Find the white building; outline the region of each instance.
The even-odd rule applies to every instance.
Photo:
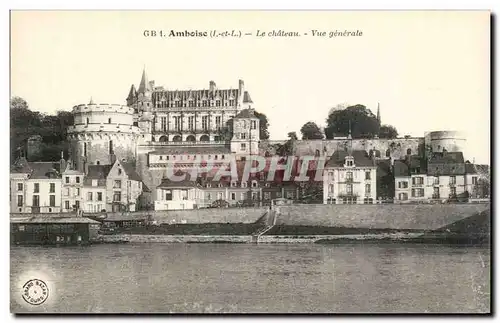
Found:
[[[30,162],[29,164],[23,156],[14,165],[11,170],[10,177],[10,194],[11,212],[16,213],[56,213],[61,211],[61,191],[62,183],[60,169],[65,166],[57,162]]]
[[[191,181],[188,179],[180,181],[174,181],[167,178],[163,178],[161,184],[155,189],[157,190],[156,194],[157,198],[154,202],[154,210],[174,210],[193,209],[198,207],[197,202],[203,199],[203,192],[196,181]]]
[[[371,159],[366,151],[362,150],[355,150],[350,153],[347,151],[336,151],[325,165],[323,181],[323,200],[324,204],[363,204],[374,203],[376,200],[376,173],[377,167],[374,159]]]
[[[105,210],[107,212],[130,211],[136,211],[141,201],[142,194],[149,191],[149,190],[143,183],[131,164],[117,160],[111,165],[88,165],[83,188],[83,196],[84,200],[83,211],[89,213],[100,212]]]
[[[473,190],[474,183],[477,183],[477,175],[471,174],[467,174],[465,161],[461,152],[445,152],[432,153],[428,161],[418,156],[409,156],[404,160],[395,160],[394,165],[395,187],[395,201],[401,203],[415,201],[444,200],[466,198]]]

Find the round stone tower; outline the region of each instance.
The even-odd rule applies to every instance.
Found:
[[[441,152],[445,151],[452,152],[464,152],[466,145],[466,136],[462,133],[458,131],[433,131],[425,134],[425,143],[427,150],[432,149],[433,152]]]
[[[67,138],[70,145],[70,149],[71,157],[75,163],[76,168],[81,171],[86,171],[86,166],[100,164],[102,165],[114,163],[115,159],[131,162],[135,162],[137,142],[142,131],[136,126],[134,126],[134,108],[116,104],[96,104],[91,101],[89,104],[78,105],[73,108],[74,121],[74,125],[68,128],[68,133]]]

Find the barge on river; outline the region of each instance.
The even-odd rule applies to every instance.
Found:
[[[12,245],[86,245],[91,243],[97,239],[100,222],[85,217],[77,216],[66,217],[62,216],[28,216],[26,217],[15,217],[10,219],[11,225],[10,232]]]

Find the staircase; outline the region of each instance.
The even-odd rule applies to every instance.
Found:
[[[263,218],[263,223],[266,225],[262,228],[261,228],[252,234],[252,242],[254,243],[258,243],[259,237],[263,235],[270,230],[276,225],[277,216],[276,215],[276,211],[272,210],[271,210],[266,213],[264,220]]]

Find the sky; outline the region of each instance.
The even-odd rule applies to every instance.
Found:
[[[313,121],[323,127],[330,109],[340,104],[363,104],[376,113],[376,106],[380,104],[382,123],[395,126],[400,135],[423,136],[426,131],[445,130],[463,131],[467,137],[466,158],[481,163],[490,163],[490,12],[444,11],[308,12],[179,11],[53,11],[11,12],[11,95],[23,97],[32,109],[47,113],[63,110],[69,111],[73,106],[88,102],[124,104],[131,84],[138,85],[144,66],[150,80],[171,90],[208,88],[211,79],[221,88],[238,88],[238,79],[243,79],[257,110],[269,116],[271,140],[285,139],[289,131],[299,132],[304,122]],[[144,30],[188,31],[234,30],[253,34],[240,38],[195,38],[145,37]],[[301,37],[257,37],[256,33],[269,32],[273,30],[297,31]],[[328,38],[329,31],[362,31],[362,36]],[[326,31],[327,37],[312,36],[312,30]]]

